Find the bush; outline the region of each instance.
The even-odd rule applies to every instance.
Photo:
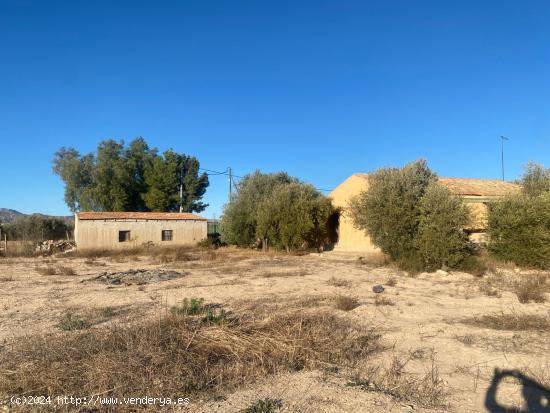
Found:
[[[427,189],[419,204],[420,216],[418,231],[416,241],[422,261],[423,268],[432,271],[445,267],[458,268],[472,253],[468,236],[463,230],[470,221],[470,213],[463,201],[440,184],[432,184]]]
[[[281,400],[275,399],[266,398],[258,400],[254,403],[245,409],[239,413],[274,413],[278,411],[282,406]]]
[[[288,252],[304,247],[315,247],[319,248],[329,239],[329,226],[334,211],[329,200],[312,186],[298,181],[285,173],[267,174],[256,172],[242,179],[237,189],[237,193],[231,201],[225,208],[220,224],[221,240],[225,242],[247,247],[262,245],[265,250],[270,246],[280,249],[284,249]]]
[[[425,161],[421,160],[409,164],[402,168],[383,168],[369,175],[369,188],[350,201],[350,213],[355,226],[364,231],[378,247],[402,268],[413,271],[426,270],[433,270],[444,267],[456,268],[465,260],[472,255],[467,236],[463,231],[470,219],[469,212],[461,199],[453,195],[446,189],[438,184],[436,175],[429,169]]]
[[[304,244],[312,246],[319,247],[323,244],[327,236],[326,227],[332,209],[330,201],[319,192],[311,185],[300,183],[291,183],[286,185],[281,185],[274,189],[270,196],[260,203],[256,211],[257,215],[257,223],[256,233],[259,238],[266,240],[272,245],[280,249],[284,249],[288,252],[301,248]]]
[[[89,327],[89,324],[76,315],[72,313],[65,313],[58,323],[58,326],[61,330],[66,331],[80,330]]]
[[[69,220],[57,217],[44,216],[39,214],[32,215],[20,217],[11,223],[2,225],[3,231],[7,234],[8,240],[16,240],[35,241],[53,239],[53,240],[64,239],[72,234],[75,225]]]
[[[530,196],[524,193],[509,196],[490,205],[488,219],[489,251],[498,258],[502,260],[513,261],[518,265],[538,267],[544,269],[550,268],[550,192],[543,192],[538,195]]]
[[[220,223],[220,230],[222,241],[240,246],[247,247],[257,244],[256,230],[257,224],[257,207],[260,202],[271,195],[275,187],[285,184],[296,182],[296,180],[285,173],[263,174],[257,171],[252,174],[246,176],[237,186],[237,193],[225,207]]]
[[[419,203],[429,185],[436,182],[436,176],[427,166],[426,161],[417,161],[407,165],[403,168],[382,168],[370,175],[368,180],[369,188],[351,201],[350,206],[351,217],[356,227],[366,232],[373,242],[386,254],[396,261],[407,260],[418,257],[416,246],[416,237],[420,215]]]
[[[525,276],[516,281],[513,286],[513,289],[520,303],[528,303],[530,302],[541,303],[546,301],[545,293],[549,286],[549,280],[547,276],[541,274],[534,276]]]
[[[335,298],[335,308],[341,310],[346,311],[350,311],[356,308],[360,305],[358,300],[354,297],[341,295]]]

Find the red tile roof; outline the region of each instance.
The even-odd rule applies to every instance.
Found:
[[[480,179],[474,178],[456,178],[440,177],[439,181],[451,191],[457,194],[465,196],[486,196],[491,197],[498,196],[502,196],[519,190],[519,185],[501,180]]]
[[[193,220],[206,221],[207,219],[191,213],[180,213],[158,212],[78,212],[76,215],[79,220],[100,220],[123,219],[157,220]]]
[[[439,181],[451,191],[457,195],[468,196],[477,196],[496,197],[505,195],[519,190],[520,185],[500,180],[471,178],[459,178],[439,177]],[[367,180],[369,174],[363,173],[357,173],[356,175]]]

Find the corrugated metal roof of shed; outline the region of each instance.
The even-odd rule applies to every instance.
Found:
[[[120,219],[130,219],[153,220],[192,220],[207,221],[207,219],[191,213],[180,213],[158,212],[78,212],[76,215],[79,220],[97,220]]]

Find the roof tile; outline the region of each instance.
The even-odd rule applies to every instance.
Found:
[[[99,220],[122,219],[160,220],[195,220],[206,221],[207,219],[195,214],[189,213],[154,212],[79,212],[75,214],[79,220]]]

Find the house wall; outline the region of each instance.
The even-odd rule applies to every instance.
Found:
[[[347,210],[348,204],[352,197],[357,195],[368,188],[368,183],[366,179],[357,175],[352,175],[330,193],[330,197],[334,206],[340,208],[341,212],[338,227],[338,240],[334,248],[335,251],[370,252],[376,252],[380,250],[373,245],[369,237],[362,231],[355,228]]]
[[[140,246],[145,243],[150,242],[156,245],[166,246],[189,245],[195,244],[207,237],[207,220],[137,220],[133,219],[81,220],[75,217],[75,239],[78,249],[126,249]],[[161,234],[162,230],[173,230],[173,236],[172,241],[162,241]],[[119,231],[130,231],[130,242],[119,242]]]
[[[380,251],[377,247],[373,245],[369,237],[362,231],[355,228],[348,212],[348,205],[351,198],[368,189],[368,181],[365,175],[355,174],[348,178],[341,184],[331,192],[330,197],[332,199],[333,205],[341,209],[341,214],[338,227],[338,240],[334,248],[335,251],[345,251],[366,253]],[[470,210],[472,214],[472,222],[468,227],[472,231],[471,239],[475,241],[485,241],[485,236],[484,232],[487,225],[487,202],[491,201],[490,197],[467,196],[463,196],[466,205]]]

